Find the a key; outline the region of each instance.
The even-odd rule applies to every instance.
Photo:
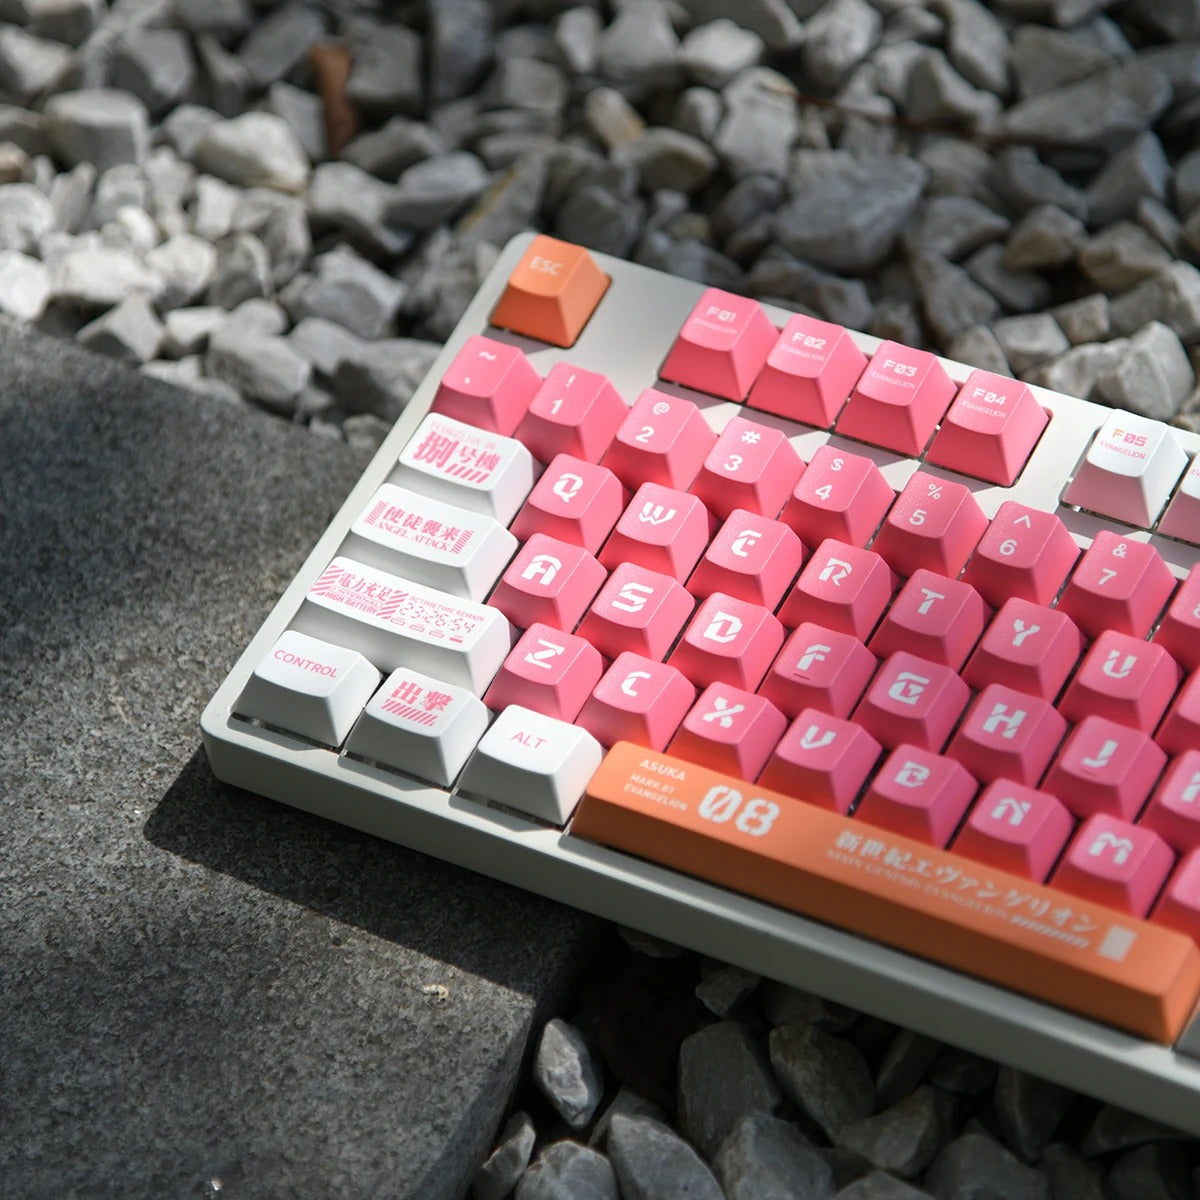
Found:
[[[856,637],[806,621],[796,627],[783,646],[758,690],[789,717],[796,717],[803,709],[812,708],[841,717],[847,717],[860,700],[877,666],[877,659]]]
[[[615,569],[599,592],[579,626],[579,632],[607,657],[614,658],[625,652],[633,652],[661,662],[693,613],[697,601],[674,577],[625,561]]]
[[[1067,723],[1049,702],[994,683],[981,691],[972,703],[946,751],[947,755],[959,761],[976,778],[984,782],[1005,779],[1031,787],[1040,780],[1067,730]]]
[[[1200,564],[1192,568],[1188,576],[1179,587],[1169,605],[1153,638],[1156,643],[1163,646],[1185,670],[1194,671],[1200,668]]]
[[[1088,818],[1076,832],[1052,877],[1053,885],[1093,903],[1105,905],[1137,917],[1146,916],[1174,865],[1174,857],[1166,843],[1152,831],[1129,823],[1111,815],[1101,814]]]
[[[1075,668],[1083,649],[1084,641],[1075,623],[1063,612],[1038,605],[1023,599],[1013,598],[1006,603],[995,616],[963,671],[963,678],[971,687],[981,689],[990,684],[1001,684],[1049,701],[1055,700]]]
[[[988,785],[975,803],[953,842],[954,850],[981,864],[1041,883],[1045,881],[1073,832],[1074,822],[1068,810],[1052,794],[1006,780],[999,780]]]
[[[1178,754],[1200,745],[1200,670],[1192,674],[1180,689],[1155,734],[1155,742],[1168,754]]]
[[[552,367],[533,396],[514,436],[529,448],[538,461],[549,463],[559,454],[567,454],[596,464],[607,449],[629,410],[611,382],[606,376],[561,361]]]
[[[339,551],[345,556],[403,577],[471,600],[483,601],[517,548],[517,538],[492,517],[440,501],[405,488],[386,483],[380,487],[351,527]]]
[[[681,490],[687,490],[716,442],[717,436],[693,402],[647,388],[638,398],[619,427],[600,464],[612,470],[631,490],[646,482]]]
[[[596,685],[577,718],[577,724],[590,732],[606,747],[623,740],[664,751],[696,698],[696,689],[676,668],[631,652],[624,652],[618,656]]]
[[[808,708],[798,713],[773,752],[759,779],[762,786],[844,814],[848,811],[874,768],[882,750],[878,742],[857,724],[831,716],[824,709]]]
[[[733,774],[748,780],[758,776],[785,731],[787,720],[770,702],[759,696],[723,682],[716,682],[706,687],[685,717],[668,748],[671,753],[689,761]]]
[[[1189,749],[1174,759],[1159,783],[1137,823],[1157,833],[1179,855],[1188,854],[1200,847],[1200,749]]]
[[[932,846],[945,847],[977,792],[977,783],[959,762],[914,745],[900,744],[889,756],[876,774],[856,813],[863,822]]]
[[[796,451],[780,431],[753,421],[738,417],[730,421],[707,456],[690,489],[718,519],[725,519],[735,510],[742,509],[771,518],[777,515],[789,498],[804,469],[804,465]]]
[[[806,552],[800,540],[787,525],[742,509],[734,509],[713,539],[688,580],[687,589],[699,599],[720,591],[773,610],[777,607],[801,568]]]
[[[815,546],[829,538],[857,546],[865,546],[878,528],[895,498],[895,494],[875,464],[864,456],[848,453],[827,445],[817,450],[785,506],[780,519],[790,525],[806,545]]]
[[[1098,715],[1148,733],[1153,731],[1169,705],[1181,678],[1179,667],[1161,647],[1112,630],[1100,636],[1085,655],[1057,707],[1069,721],[1081,721],[1091,715]]]
[[[528,540],[505,571],[490,598],[489,604],[502,612],[516,628],[527,629],[537,623],[568,631],[574,630],[608,575],[598,561],[583,548],[539,533]]]
[[[971,585],[921,569],[914,573],[901,589],[869,642],[871,651],[882,658],[901,648],[959,671],[982,634],[990,613],[977,591]]]
[[[526,630],[505,660],[484,697],[484,703],[496,712],[514,704],[568,723],[574,720],[603,673],[603,660],[595,647],[577,636],[544,624],[533,624]]]
[[[479,428],[510,437],[524,416],[542,381],[523,353],[516,347],[479,335],[469,337],[444,374],[433,403],[432,410]]]
[[[785,640],[783,625],[769,610],[717,591],[703,601],[692,618],[668,660],[701,687],[719,681],[751,691],[758,687]]]
[[[1194,850],[1178,863],[1162,893],[1152,915],[1154,922],[1165,928],[1178,931],[1200,943],[1200,851]]]
[[[488,726],[489,715],[483,701],[469,692],[404,667],[392,673],[366,706],[347,739],[346,752],[444,787],[450,787]]]
[[[1085,551],[1058,602],[1059,609],[1067,613],[1087,636],[1098,637],[1108,630],[1117,630],[1140,638],[1146,635],[1171,596],[1177,580],[1156,549],[1145,543],[1122,537],[1112,531],[1104,530],[1097,534],[1090,547]]]
[[[854,718],[887,748],[892,749],[903,743],[911,743],[937,753],[942,749],[966,707],[970,694],[969,688],[952,669],[905,652],[896,652],[885,661],[854,713]]]
[[[1195,545],[1200,544],[1200,455],[1195,455],[1192,459],[1167,507],[1159,523],[1158,530],[1164,535],[1182,540]]]
[[[625,562],[633,562],[652,570],[669,575],[682,583],[688,578],[707,546],[714,529],[714,521],[700,500],[691,494],[652,483],[644,483],[636,492],[600,553],[600,562],[611,571]]]
[[[992,606],[1002,605],[1011,597],[1018,597],[1044,606],[1051,603],[1080,555],[1080,549],[1058,516],[1012,501],[1005,501],[987,527],[963,573],[964,582],[971,583]]]
[[[597,553],[611,532],[629,500],[629,493],[610,470],[568,455],[556,456],[535,485],[512,523],[511,530],[518,539],[525,540],[540,532],[563,541],[575,543],[593,554]]]
[[[795,627],[809,621],[849,634],[861,641],[867,640],[892,598],[897,578],[883,559],[873,552],[828,538],[819,546],[800,575],[779,611],[780,619],[788,626]]]
[[[988,522],[976,499],[965,486],[918,471],[900,493],[887,516],[872,546],[899,574],[909,576],[922,567],[951,578],[957,577],[986,529]]]
[[[380,672],[359,652],[291,630],[284,632],[253,671],[234,706],[234,712],[330,747],[340,746],[380,681]]]

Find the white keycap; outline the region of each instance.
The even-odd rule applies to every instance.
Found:
[[[1200,455],[1197,455],[1192,461],[1159,524],[1159,531],[1165,535],[1200,545]]]
[[[519,546],[516,538],[493,518],[390,484],[382,485],[352,526],[340,550],[345,556],[411,580],[471,600],[481,601],[490,591]]]
[[[463,772],[459,790],[482,797],[558,825],[565,824],[602,759],[603,751],[598,741],[584,730],[513,704],[505,709],[485,734]]]
[[[471,693],[410,669],[402,668],[393,672],[371,699],[347,738],[346,751],[449,788],[488,726],[489,713],[482,701]]]
[[[519,441],[474,427],[444,415],[433,413],[426,416],[401,454],[389,481],[455,505],[492,516],[506,527],[526,499],[540,470],[528,450]]]
[[[1137,526],[1148,526],[1154,522],[1187,464],[1187,456],[1165,424],[1131,413],[1113,410],[1107,417],[1063,496],[1063,502]]]
[[[389,672],[405,666],[464,688],[481,697],[511,648],[513,637],[509,622],[498,610],[408,581],[351,559],[335,557],[308,593],[292,625],[299,631],[356,649],[382,670]]]
[[[291,630],[285,632],[255,669],[235,705],[234,712],[332,747],[340,745],[380,682],[381,674],[361,653]]]

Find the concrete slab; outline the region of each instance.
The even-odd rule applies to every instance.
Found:
[[[458,1197],[501,1118],[533,1026],[570,986],[597,927],[576,912],[218,784],[200,752],[197,723],[202,706],[334,511],[366,458],[263,415],[183,393],[68,345],[9,328],[0,329],[0,1111],[0,1195]]]

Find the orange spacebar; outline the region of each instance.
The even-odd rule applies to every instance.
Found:
[[[939,963],[1161,1043],[1174,1043],[1189,1019],[1200,991],[1200,952],[1190,938],[1007,873],[993,871],[972,860],[629,743],[617,743],[595,774],[573,818],[571,832]]]

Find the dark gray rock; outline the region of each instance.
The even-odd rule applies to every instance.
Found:
[[[610,150],[633,141],[643,133],[646,125],[639,113],[620,91],[611,87],[597,87],[588,91],[583,101],[583,117],[590,131],[604,147]]]
[[[994,244],[982,248],[969,257],[964,264],[967,274],[994,296],[1007,308],[1013,311],[1022,312],[1043,307],[1050,301],[1051,287],[1045,279],[1036,272],[1010,269],[1004,262],[1004,247]]]
[[[1053,316],[1044,312],[1005,317],[993,323],[992,330],[1013,373],[1022,375],[1031,368],[1067,352],[1071,343]]]
[[[413,164],[445,152],[446,146],[441,136],[429,124],[404,116],[395,116],[388,120],[380,129],[360,134],[344,148],[342,159],[384,180],[393,180],[403,171]]]
[[[1051,1194],[1055,1200],[1106,1200],[1103,1175],[1098,1166],[1088,1162],[1072,1147],[1062,1143],[1056,1143],[1045,1148],[1040,1166],[1051,1183]]]
[[[405,407],[441,349],[440,344],[405,338],[397,338],[361,343],[357,354],[347,354],[341,359],[331,380],[332,390],[342,407],[351,412],[369,412],[393,422]]]
[[[850,1028],[860,1017],[858,1011],[807,991],[771,980],[765,980],[759,989],[758,1001],[769,1022],[774,1026],[790,1024],[811,1024],[828,1033],[841,1033]]]
[[[497,63],[479,95],[483,109],[511,109],[554,114],[562,111],[567,99],[567,83],[561,71],[556,65],[539,61],[533,58],[503,57]]]
[[[152,116],[160,116],[190,93],[196,74],[196,64],[189,37],[180,30],[139,28],[127,31],[115,43],[110,66],[110,78],[112,85],[138,96]]]
[[[1001,150],[990,164],[988,180],[992,188],[1020,214],[1042,204],[1052,204],[1083,221],[1087,218],[1086,198],[1082,192],[1066,183],[1058,172],[1040,160],[1035,149],[1025,146],[1010,146]]]
[[[724,113],[724,107],[718,93],[702,87],[692,87],[684,90],[678,97],[672,110],[669,124],[683,132],[709,144],[714,140]]]
[[[931,1165],[925,1179],[925,1186],[937,1200],[1051,1200],[1049,1182],[1043,1175],[1019,1162],[1009,1151],[982,1132],[967,1132],[949,1144]]]
[[[842,1126],[836,1131],[835,1144],[841,1148],[855,1152],[873,1166],[905,1178],[913,1178],[925,1169],[938,1153],[941,1141],[941,1119],[935,1094],[929,1086],[922,1086],[905,1099],[875,1115]]]
[[[995,1062],[956,1047],[946,1047],[929,1071],[928,1082],[953,1096],[971,1097],[979,1096],[993,1085],[997,1070]],[[998,373],[1011,374],[1006,366],[1002,366]]]
[[[494,22],[493,7],[485,0],[432,0],[428,7],[427,53],[428,58],[430,98],[436,103],[467,94],[478,83],[491,60],[493,50]]]
[[[677,84],[682,74],[679,64],[680,46],[664,6],[655,0],[646,3],[623,6],[600,36],[597,57],[598,71],[603,78],[634,95],[639,95],[650,89],[665,89]]]
[[[1004,25],[977,0],[943,0],[940,7],[946,23],[946,51],[950,62],[960,75],[972,84],[1003,97],[1009,93],[1010,44]]]
[[[802,58],[805,76],[823,91],[832,91],[854,66],[864,59],[878,41],[882,27],[882,16],[865,0],[833,0],[820,8],[806,24]]]
[[[620,256],[628,256],[637,240],[642,224],[641,205],[618,196],[597,185],[588,185],[572,193],[559,209],[554,223],[554,233],[563,239],[595,250]]]
[[[803,1113],[814,1121],[832,1138],[841,1127],[869,1116],[875,1108],[875,1091],[867,1065],[860,1052],[851,1042],[832,1036],[811,1024],[784,1024],[772,1030],[769,1041],[771,1065],[785,1094]]]
[[[305,58],[311,45],[325,36],[325,24],[317,8],[302,2],[295,2],[279,7],[267,17],[256,22],[239,48],[238,55],[252,87],[260,91],[276,81],[287,77]]]
[[[175,0],[173,11],[174,20],[181,27],[196,36],[209,35],[227,44],[232,44],[249,30],[253,20],[253,11],[248,0]]]
[[[233,118],[244,111],[247,96],[253,86],[249,73],[242,59],[226,50],[217,39],[210,35],[202,35],[196,39],[195,49],[203,78],[202,97],[206,104],[224,117]]]
[[[391,224],[417,230],[427,229],[451,219],[459,213],[486,189],[490,181],[487,170],[475,155],[462,151],[455,152],[427,159],[409,168],[400,176],[395,189],[387,198],[384,211],[386,220]]]
[[[307,317],[299,320],[287,335],[288,341],[297,352],[312,364],[317,375],[326,378],[332,378],[343,358],[362,352],[362,340],[353,334],[340,323],[319,317]]]
[[[999,304],[992,292],[977,283],[965,269],[929,251],[911,258],[912,271],[920,292],[921,307],[927,324],[936,337],[944,342],[972,326],[989,323],[999,312]]]
[[[354,48],[353,66],[346,87],[347,98],[366,114],[383,118],[399,113],[411,114],[420,110],[423,95],[422,74],[422,41],[419,34],[401,25],[388,23],[371,27],[369,35],[357,41]]]
[[[502,172],[458,221],[454,233],[465,242],[477,242],[493,247],[503,246],[512,237],[537,223],[548,174],[547,155],[537,152],[522,155],[507,171]]]
[[[1090,282],[1096,287],[1109,292],[1124,292],[1171,263],[1171,257],[1162,245],[1141,227],[1128,221],[1119,221],[1098,233],[1083,246],[1078,255],[1079,266]]]
[[[1191,0],[1131,0],[1126,10],[1131,17],[1174,40],[1200,37],[1200,12]]]
[[[709,1011],[722,1018],[729,1016],[752,996],[760,981],[761,976],[729,964],[710,962],[702,968],[702,977],[695,990],[696,995]]]
[[[1127,351],[1129,343],[1127,338],[1118,338],[1105,343],[1092,343],[1076,346],[1051,362],[1026,370],[1025,381],[1083,399],[1089,399],[1093,393],[1097,379],[1115,366]]]
[[[1075,82],[1112,65],[1112,57],[1105,52],[1068,33],[1042,25],[1030,23],[1019,26],[1013,33],[1011,41],[1013,75],[1018,98],[1023,100],[1038,96]]]
[[[1185,1139],[1188,1135],[1151,1119],[1106,1103],[1100,1108],[1084,1136],[1080,1148],[1082,1153],[1089,1158],[1152,1143]]]
[[[750,175],[765,174],[781,179],[787,178],[790,166],[790,153],[800,128],[793,87],[784,77],[769,69],[760,67],[744,71],[724,90],[725,115],[715,134],[713,147],[730,174],[739,179]]]
[[[533,1078],[538,1087],[572,1130],[581,1131],[592,1119],[603,1093],[603,1082],[601,1069],[581,1033],[567,1022],[555,1018],[545,1024],[534,1059]]]
[[[725,1200],[720,1186],[712,1173],[692,1148],[669,1127],[647,1116],[619,1115],[613,1116],[608,1137],[608,1155],[616,1176],[622,1200],[657,1200],[661,1197],[685,1196],[690,1200]]]
[[[1152,320],[1159,320],[1171,327],[1186,344],[1200,338],[1200,272],[1192,264],[1176,261],[1161,269],[1153,276],[1129,291],[1109,302],[1113,331],[1121,335],[1130,334]]]
[[[348,247],[340,246],[314,259],[315,279],[302,292],[293,311],[297,318],[323,318],[340,323],[360,338],[375,339],[384,334],[401,304],[406,290],[403,284],[380,270]]]
[[[1087,239],[1087,229],[1078,218],[1050,203],[1030,209],[1012,229],[1004,249],[1004,265],[1011,270],[1024,270],[1060,266],[1071,261]]]
[[[1102,293],[1093,294],[1051,309],[1050,313],[1073,345],[1104,340],[1109,336],[1111,326],[1108,297]]]
[[[902,1028],[892,1039],[875,1072],[875,1103],[882,1108],[892,1105],[914,1090],[923,1078],[942,1047],[935,1039]]]
[[[1002,238],[1009,230],[1011,223],[1005,216],[969,197],[952,194],[932,197],[919,207],[910,226],[903,234],[904,243],[914,252],[932,251],[950,260],[958,260],[989,242]]]
[[[907,86],[903,109],[908,118],[918,121],[955,124],[975,128],[985,128],[993,125],[1001,107],[1000,102],[994,93],[975,88],[956,72],[942,51],[927,47],[913,59],[907,77]]]
[[[618,163],[632,163],[639,172],[643,188],[648,191],[671,189],[690,193],[704,187],[712,177],[717,167],[717,157],[710,148],[697,139],[668,127],[651,127],[632,140],[618,147],[611,157]]]
[[[1116,407],[1121,407],[1158,420],[1168,420],[1176,414],[1193,389],[1195,378],[1187,353],[1175,332],[1160,322],[1152,322],[1131,337],[1125,354],[1095,380],[1095,390],[1098,397]]]
[[[229,384],[248,398],[280,412],[290,412],[298,395],[308,382],[311,372],[311,365],[295,352],[285,339],[225,324],[210,336],[205,360],[206,373]]]
[[[536,1139],[534,1124],[526,1112],[517,1112],[510,1117],[500,1135],[495,1148],[476,1173],[471,1186],[471,1200],[504,1200],[509,1196],[528,1165]]]
[[[1028,1164],[1040,1160],[1072,1103],[1074,1095],[1069,1089],[1001,1064],[993,1094],[993,1101],[1002,1135],[1009,1148]]]
[[[514,1200],[619,1200],[616,1179],[612,1167],[604,1155],[574,1141],[560,1141],[547,1146],[521,1177],[514,1194]]]
[[[273,288],[269,255],[260,240],[253,234],[242,232],[228,235],[216,243],[217,260],[213,277],[206,294],[207,302],[230,310],[245,299],[268,296]]]
[[[101,0],[43,0],[33,8],[29,31],[36,35],[75,47],[81,46],[96,29],[104,10]]]
[[[418,321],[422,333],[439,340],[447,338],[496,260],[497,250],[489,243],[457,238],[446,230],[432,236],[403,276],[410,289],[405,311]]]
[[[981,146],[959,137],[944,136],[930,139],[918,151],[916,158],[928,172],[927,192],[931,195],[948,194],[969,196],[991,206],[1002,207],[998,188],[994,188],[991,179],[994,170],[993,157]],[[1014,204],[1020,212],[1032,205],[1026,203]]]
[[[724,1140],[714,1161],[714,1169],[728,1200],[826,1200],[834,1194],[833,1171],[818,1152],[791,1123],[762,1113],[744,1116]]]
[[[1095,226],[1103,226],[1133,213],[1142,197],[1165,198],[1172,173],[1162,143],[1153,132],[1148,131],[1139,135],[1109,160],[1093,178],[1086,190],[1090,218]]]
[[[135,95],[113,89],[87,89],[54,95],[45,105],[46,131],[58,157],[69,167],[87,160],[100,172],[120,163],[139,163],[144,159],[148,146],[149,118],[145,107]]]
[[[725,17],[694,28],[684,38],[681,44],[681,61],[689,76],[706,88],[721,88],[742,70],[758,64],[766,49],[761,38],[751,30],[745,29]]]
[[[307,184],[310,170],[308,157],[285,121],[272,113],[252,112],[210,126],[194,150],[194,161],[200,169],[236,185],[245,187],[264,186],[287,192],[298,192]]]
[[[400,253],[411,244],[411,234],[388,225],[387,210],[395,192],[395,188],[349,162],[322,163],[314,169],[306,199],[308,213],[315,232],[320,233],[333,227],[366,252],[390,257]]]
[[[848,1185],[837,1193],[835,1200],[929,1200],[930,1194],[883,1171],[875,1170]]]
[[[268,110],[284,120],[311,162],[318,163],[328,158],[327,138],[324,115],[324,107],[320,97],[306,90],[282,81],[278,81],[270,86],[266,101]]]

